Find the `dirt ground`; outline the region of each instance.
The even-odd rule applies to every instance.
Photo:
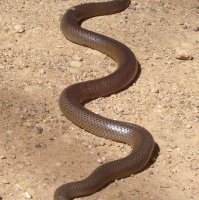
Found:
[[[82,80],[94,79],[109,74],[115,69],[116,65],[110,58],[95,51],[73,44],[65,39],[60,30],[60,19],[66,9],[81,2],[93,2],[89,0],[14,0],[0,0],[0,138],[0,195],[3,200],[16,200],[33,199],[37,200],[52,199],[54,191],[60,184],[84,178],[94,169],[102,163],[125,156],[130,151],[127,146],[93,136],[77,127],[70,122],[62,115],[58,105],[58,99],[61,92],[65,87]],[[144,171],[128,178],[116,181],[101,191],[91,196],[80,199],[95,200],[149,200],[153,199],[164,200],[199,200],[199,194],[199,72],[199,0],[135,0],[125,12],[109,16],[99,17],[86,21],[83,26],[87,28],[114,38],[128,45],[135,53],[141,65],[141,73],[136,83],[121,93],[105,98],[98,99],[86,105],[90,110],[110,118],[135,123],[143,126],[151,132],[160,148],[159,155],[153,164]]]

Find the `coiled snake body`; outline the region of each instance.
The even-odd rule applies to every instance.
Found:
[[[100,116],[86,109],[83,105],[84,103],[97,98],[110,95],[119,91],[133,81],[136,75],[138,67],[137,61],[132,51],[126,46],[115,40],[91,31],[81,28],[80,24],[84,20],[95,16],[106,15],[123,11],[125,9],[129,6],[131,0],[112,0],[114,1],[95,3],[91,3],[79,5],[68,10],[61,21],[61,28],[62,32],[67,39],[75,43],[95,49],[107,55],[117,62],[118,68],[111,74],[105,77],[98,79],[74,84],[66,88],[61,94],[59,101],[59,103],[61,110],[66,117],[76,125],[93,134],[115,141],[125,143],[133,147],[131,152],[127,157],[101,165],[86,178],[80,181],[68,183],[61,186],[55,191],[54,200],[70,200],[75,198],[89,195],[97,191],[109,183],[117,179],[123,178],[139,171],[144,168],[150,159],[154,146],[154,140],[150,133],[145,129],[137,125],[113,120]]]

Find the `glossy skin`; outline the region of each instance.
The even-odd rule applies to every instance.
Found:
[[[115,141],[125,143],[133,147],[131,152],[127,157],[101,165],[86,178],[80,181],[65,184],[61,186],[55,191],[54,200],[70,200],[79,197],[90,195],[117,179],[126,177],[143,169],[149,161],[154,148],[154,140],[150,133],[145,129],[137,125],[113,120],[100,116],[88,110],[84,107],[84,103],[97,98],[110,95],[119,91],[131,83],[134,79],[137,73],[138,68],[138,64],[134,54],[129,48],[117,41],[102,35],[83,29],[80,25],[83,20],[96,16],[105,15],[120,12],[127,8],[130,4],[130,0],[116,0],[108,2],[83,4],[69,9],[65,14],[61,22],[61,28],[62,32],[67,39],[75,43],[95,49],[109,56],[118,63],[118,68],[111,74],[105,77],[98,79],[74,84],[66,88],[61,94],[59,101],[60,109],[66,117],[76,125],[93,134]]]

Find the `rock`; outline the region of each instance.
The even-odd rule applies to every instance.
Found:
[[[5,155],[1,155],[0,158],[0,159],[5,160],[7,157]]]
[[[187,129],[191,129],[193,127],[189,124],[187,124],[186,127]]]
[[[101,159],[97,159],[97,162],[101,164],[102,163],[103,163]]]
[[[179,48],[177,48],[176,51],[176,58],[180,60],[192,60],[193,58],[193,57],[189,51],[185,49]]]
[[[13,159],[16,159],[16,155],[11,155],[12,160]]]
[[[23,194],[23,195],[25,199],[32,199],[32,195],[30,193],[26,192]]]
[[[43,128],[39,126],[35,126],[34,128],[33,126],[33,131],[38,134],[41,134],[43,132]]]
[[[14,26],[14,29],[16,33],[21,33],[25,32],[25,27],[24,29],[23,25],[18,24]]]
[[[160,91],[157,86],[152,86],[151,88],[151,92],[154,93],[159,93]]]
[[[80,61],[74,60],[75,61],[71,61],[70,64],[72,67],[78,67],[78,68],[82,66],[82,63]]]
[[[106,157],[104,155],[102,158],[103,163],[104,162],[106,161]]]
[[[151,169],[149,172],[149,175],[154,175],[154,173]]]
[[[83,58],[79,57],[81,56],[75,55],[73,57],[74,60],[79,61],[83,61]]]
[[[40,73],[42,75],[46,74],[46,72],[43,68],[42,70],[41,68]]]
[[[101,159],[97,159],[97,162],[101,164],[102,164],[107,160],[105,156],[104,155]]]
[[[189,25],[185,24],[181,27],[183,27],[183,29],[188,29],[188,26]]]
[[[160,188],[170,188],[171,187],[171,183],[162,183],[160,186]]]
[[[67,70],[72,74],[77,74],[82,71],[77,67],[71,67]]]
[[[7,180],[4,180],[1,182],[5,185],[7,185],[11,183]]]
[[[35,148],[41,148],[43,146],[40,144],[35,144]]]
[[[199,26],[197,26],[193,28],[193,31],[198,32],[199,30]]]

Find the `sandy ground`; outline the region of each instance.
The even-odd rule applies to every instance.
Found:
[[[115,69],[116,65],[110,58],[95,51],[71,43],[65,40],[59,28],[61,16],[67,8],[77,4],[81,1],[75,0],[64,1],[58,0],[0,0],[0,138],[0,195],[3,200],[16,200],[33,199],[37,200],[52,199],[54,190],[63,183],[81,179],[102,163],[124,156],[129,152],[129,148],[124,145],[98,138],[78,128],[62,116],[58,106],[58,100],[60,93],[66,86],[79,81],[93,79],[109,74]],[[141,65],[141,72],[138,81],[127,89],[116,95],[96,100],[86,105],[91,110],[109,118],[136,123],[145,127],[151,132],[160,148],[159,155],[153,164],[144,171],[128,178],[114,182],[103,190],[91,196],[81,199],[94,200],[148,200],[152,199],[165,200],[199,200],[199,138],[198,134],[199,126],[199,31],[199,0],[177,0],[173,1],[155,0],[136,0],[126,11],[114,15],[95,18],[85,22],[84,27],[112,37],[128,45],[135,53]],[[92,2],[86,0],[80,2]]]

